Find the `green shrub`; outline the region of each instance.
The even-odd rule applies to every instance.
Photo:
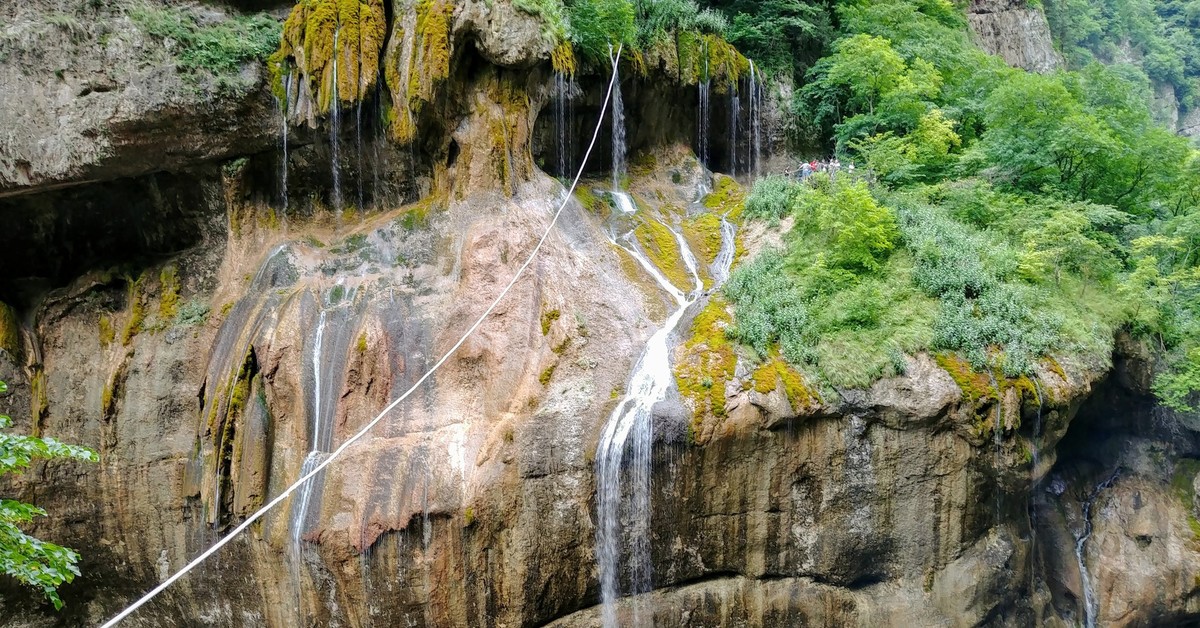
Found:
[[[244,63],[266,58],[280,46],[281,24],[266,13],[247,16],[230,17],[218,22],[201,24],[191,12],[184,8],[143,5],[130,10],[129,16],[137,26],[153,36],[176,42],[177,62],[180,68],[190,72],[207,71],[219,79],[235,75]]]
[[[674,32],[693,30],[700,9],[694,0],[637,0],[636,5],[637,38],[639,46],[646,48],[666,39]]]
[[[751,195],[746,199],[744,216],[757,219],[768,220],[774,223],[791,211],[792,201],[798,192],[800,184],[784,176],[778,175],[770,175],[756,180]]]
[[[806,330],[808,315],[804,304],[807,299],[796,282],[785,273],[786,257],[781,251],[769,248],[751,262],[736,269],[725,285],[724,292],[737,306],[736,323],[729,332],[731,337],[753,348],[762,356],[766,356],[771,346],[776,343],[781,344],[785,355],[797,363],[802,362],[804,341],[802,337]]]
[[[845,176],[835,180],[819,175],[814,177],[815,187],[797,186],[801,192],[796,196],[797,220],[796,230],[801,233],[817,234],[827,254],[828,267],[854,273],[875,272],[894,248],[899,235],[895,213],[891,208],[877,203],[864,182],[850,181]]]

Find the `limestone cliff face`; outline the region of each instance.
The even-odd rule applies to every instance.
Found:
[[[552,80],[546,46],[508,41],[528,16],[498,1],[453,3],[447,28],[448,72],[418,108],[416,140],[398,142],[395,121],[371,102],[345,109],[341,130],[317,115],[296,118],[286,159],[277,147],[283,125],[263,79],[248,65],[244,91],[167,105],[175,77],[142,94],[133,68],[102,95],[127,120],[77,145],[82,90],[61,89],[61,104],[0,102],[0,120],[42,119],[0,155],[28,171],[2,180],[0,215],[11,228],[1,237],[15,264],[0,292],[20,312],[20,345],[0,350],[0,376],[15,390],[0,407],[21,420],[18,428],[92,446],[102,453],[100,465],[42,464],[8,487],[51,512],[32,532],[82,550],[84,576],[64,591],[65,614],[46,612],[23,591],[0,586],[0,622],[32,626],[95,624],[182,566],[406,391],[468,328],[517,271],[561,201],[564,188],[541,171],[559,132],[547,122]],[[992,381],[946,356],[908,356],[904,374],[862,391],[808,390],[782,369],[766,380],[750,356],[734,356],[718,398],[728,412],[710,413],[677,390],[655,408],[651,536],[652,593],[617,603],[622,626],[637,616],[665,626],[1071,625],[1084,615],[1084,588],[1073,545],[1086,518],[1094,530],[1083,549],[1101,626],[1195,620],[1198,552],[1194,542],[1196,436],[1186,418],[1151,413],[1135,346],[1121,344],[1117,367],[1045,360],[1034,379]],[[525,276],[474,336],[421,388],[315,482],[128,621],[134,626],[593,626],[599,623],[594,451],[642,348],[673,302],[614,240],[642,219],[685,230],[739,196],[738,183],[721,178],[722,203],[698,203],[714,181],[692,155],[695,104],[669,111],[664,100],[696,101],[678,66],[667,62],[644,77],[630,71],[624,86],[632,149],[629,189],[642,207],[636,216],[620,216],[602,200],[608,176],[585,182]],[[584,74],[567,125],[591,133],[605,84]],[[394,10],[383,54],[403,59],[414,32]],[[27,50],[31,90],[54,91],[53,62]],[[676,365],[695,359],[698,311],[689,311],[674,353]],[[776,235],[744,224],[741,247],[751,255]],[[136,36],[132,22],[105,17],[111,43]],[[1121,471],[1084,511],[1083,506],[1115,467]],[[602,170],[610,158],[602,147],[589,171]],[[748,150],[714,143],[714,153]]]
[[[988,53],[999,56],[1012,66],[1035,72],[1049,72],[1063,66],[1062,58],[1055,49],[1048,23],[1040,8],[1031,6],[1024,0],[971,0],[968,10],[968,21],[980,47]]]

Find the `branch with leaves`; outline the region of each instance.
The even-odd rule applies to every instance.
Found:
[[[20,526],[31,523],[35,517],[46,516],[46,511],[33,505],[10,499],[0,499],[0,571],[22,583],[40,589],[46,598],[59,610],[64,605],[57,591],[59,586],[73,581],[80,573],[78,566],[80,555],[73,550],[38,539],[22,531]],[[88,448],[66,444],[52,438],[42,438],[0,432],[0,475],[26,470],[34,460],[72,460],[98,462],[98,455]],[[11,429],[12,423],[10,416],[0,415],[0,429]],[[0,381],[0,395],[7,394],[7,385]]]

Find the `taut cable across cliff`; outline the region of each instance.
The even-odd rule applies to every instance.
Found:
[[[419,379],[406,391],[386,407],[370,422],[338,447],[325,459],[236,527],[232,531],[160,584],[100,627],[107,628],[115,626],[215,553],[245,530],[272,508],[283,502],[286,498],[327,467],[352,445],[364,436],[387,415],[414,392],[453,355],[493,312],[522,276],[543,246],[570,200],[583,174],[596,141],[612,96],[622,47],[618,47],[613,62],[612,75],[593,135],[574,179],[553,217],[537,244],[511,280],[493,302],[453,346]]]

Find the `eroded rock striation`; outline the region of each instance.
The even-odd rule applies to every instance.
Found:
[[[1063,67],[1064,62],[1055,48],[1049,25],[1040,7],[1032,6],[1025,0],[971,0],[968,9],[968,21],[978,43],[985,52],[999,56],[1010,65],[1034,72],[1045,73]]]

